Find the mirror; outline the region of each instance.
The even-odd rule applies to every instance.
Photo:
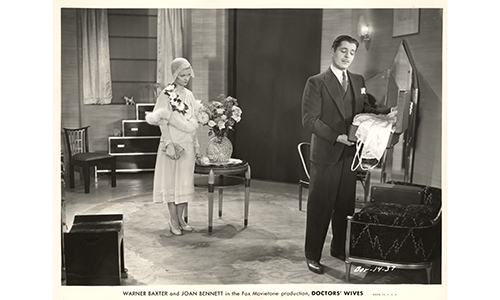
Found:
[[[409,53],[406,42],[403,40],[398,48],[394,59],[389,69],[385,70],[366,80],[366,87],[370,94],[369,96],[377,107],[398,107],[398,118],[395,134],[399,135],[399,142],[391,148],[387,149],[380,163],[381,173],[380,182],[395,181],[412,182],[415,139],[418,97],[418,82],[414,64]]]

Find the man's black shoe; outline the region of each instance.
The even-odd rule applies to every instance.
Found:
[[[320,261],[309,260],[311,259],[306,259],[309,270],[315,273],[319,274],[323,274],[324,273],[323,266],[318,262]]]

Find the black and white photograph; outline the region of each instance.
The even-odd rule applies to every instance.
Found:
[[[112,2],[54,1],[54,154],[57,160],[54,176],[53,219],[54,299],[125,299],[131,297],[194,299],[209,297],[213,299],[303,299],[319,297],[378,299],[447,299],[447,237],[446,142],[446,0],[404,5],[391,2],[368,6],[364,1],[292,5],[186,4],[165,2]]]

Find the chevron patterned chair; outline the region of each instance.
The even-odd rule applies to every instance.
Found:
[[[441,189],[408,183],[391,182],[397,185],[403,185],[421,188],[421,203],[407,205],[382,201],[370,202],[352,216],[347,216],[346,253],[345,263],[346,271],[346,281],[350,280],[351,263],[355,263],[365,266],[377,266],[379,270],[391,270],[395,268],[408,269],[427,269],[427,282],[431,283],[432,268],[441,257],[441,234],[442,230],[441,213]]]

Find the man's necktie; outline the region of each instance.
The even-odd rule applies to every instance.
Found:
[[[348,86],[346,75],[344,70],[342,73],[342,86],[344,90],[344,93],[347,89],[347,85]]]

